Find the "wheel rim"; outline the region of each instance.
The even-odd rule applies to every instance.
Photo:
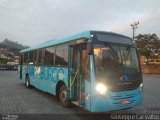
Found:
[[[28,88],[29,84],[29,83],[27,79],[26,84]]]
[[[67,91],[65,90],[61,92],[61,99],[63,103],[67,102]]]

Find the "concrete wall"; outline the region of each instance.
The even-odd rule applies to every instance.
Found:
[[[146,74],[160,74],[160,65],[152,64],[154,65],[144,65],[140,66],[142,67],[142,72]]]

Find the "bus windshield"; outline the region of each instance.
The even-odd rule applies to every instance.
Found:
[[[101,79],[106,80],[110,80],[112,81],[117,80],[121,80],[128,81],[137,80],[140,75],[140,69],[139,62],[136,50],[135,48],[131,46],[119,45],[120,44],[111,45],[108,43],[104,44],[94,44],[94,51],[95,65],[96,79],[99,80]]]

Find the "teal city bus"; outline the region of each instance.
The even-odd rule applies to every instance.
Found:
[[[115,33],[111,32],[99,31],[87,31],[64,38],[51,40],[30,48],[22,50],[20,53],[20,62],[18,67],[20,79],[24,82],[27,88],[34,87],[39,89],[45,92],[55,95],[63,106],[68,107],[72,103],[77,105],[80,107],[92,112],[102,112],[109,111],[132,108],[133,107],[141,104],[143,100],[143,87],[142,74],[139,59],[136,48],[131,38]]]

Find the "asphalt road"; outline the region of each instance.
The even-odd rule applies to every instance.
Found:
[[[160,116],[160,75],[143,75],[144,81],[144,92],[145,96],[143,104],[139,106],[127,110],[123,110],[105,113],[95,114],[89,112],[73,105],[69,108],[65,108],[61,106],[54,96],[34,88],[32,89],[27,89],[24,84],[18,77],[17,71],[0,71],[0,112],[1,116],[0,119],[4,119],[8,115],[16,115],[14,116],[8,116],[11,117],[17,117],[17,119],[22,119],[22,118],[27,120],[33,117],[34,115],[34,119],[37,119],[41,120],[44,119],[53,119],[57,120],[61,119],[72,120],[78,119],[76,120],[89,120],[87,119],[94,120],[104,120],[111,117],[112,114],[159,114]]]

